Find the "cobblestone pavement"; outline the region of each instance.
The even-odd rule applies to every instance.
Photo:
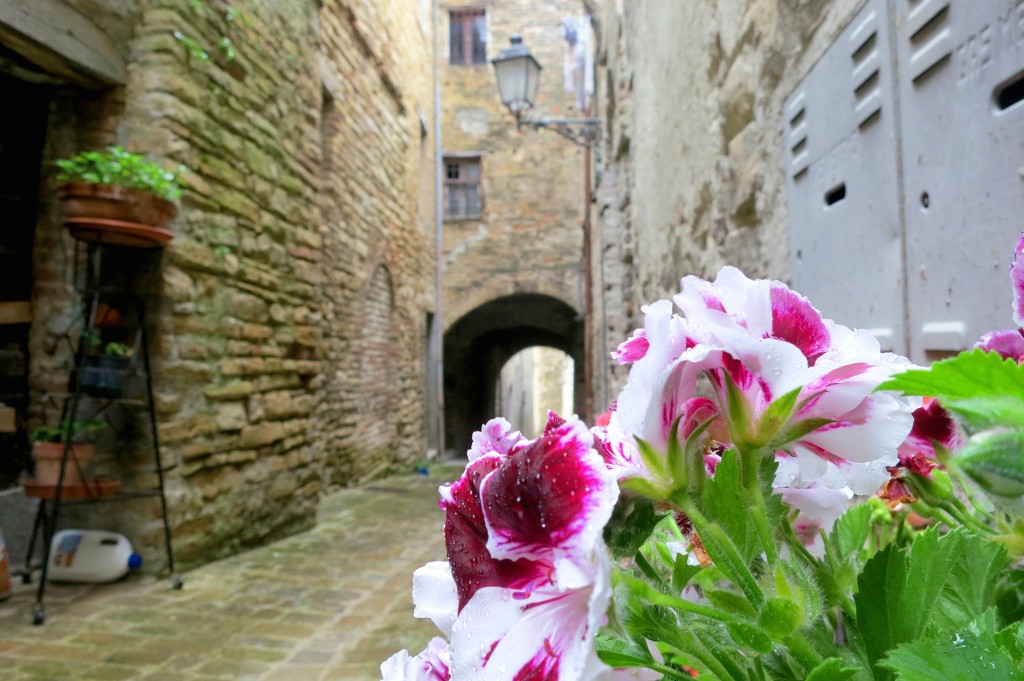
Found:
[[[430,622],[412,618],[411,587],[412,571],[428,561],[443,559],[442,514],[437,507],[437,486],[458,476],[458,466],[433,467],[430,476],[395,476],[323,498],[317,526],[311,531],[184,573],[185,588],[176,592],[165,578],[135,577],[110,585],[47,585],[47,620],[41,627],[30,624],[34,586],[16,586],[15,594],[0,605],[0,677],[3,681],[88,679],[103,680],[141,679],[165,681],[220,679],[266,681],[379,681],[379,663],[404,646],[417,653],[437,631]]]

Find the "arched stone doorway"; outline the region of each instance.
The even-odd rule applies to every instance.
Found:
[[[532,346],[547,346],[563,351],[573,359],[576,368],[575,389],[578,404],[582,395],[583,337],[583,319],[576,310],[557,298],[537,293],[521,293],[494,299],[475,308],[457,320],[446,330],[444,338],[445,439],[449,450],[459,455],[469,448],[472,433],[495,414],[495,386],[499,373],[505,362],[519,351]]]

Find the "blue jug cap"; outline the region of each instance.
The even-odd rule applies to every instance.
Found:
[[[127,564],[129,569],[139,569],[143,563],[141,555],[133,552],[129,555]]]

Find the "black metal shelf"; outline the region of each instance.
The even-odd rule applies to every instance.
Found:
[[[78,287],[82,300],[83,327],[76,350],[75,364],[69,375],[70,393],[54,397],[63,398],[61,424],[70,424],[82,415],[82,411],[92,401],[100,406],[91,412],[92,417],[103,416],[108,408],[115,404],[145,409],[148,416],[148,427],[158,486],[151,490],[117,490],[107,494],[99,494],[99,481],[91,482],[98,494],[84,498],[62,498],[71,448],[70,425],[64,435],[64,447],[58,479],[51,498],[38,494],[39,502],[31,541],[22,575],[27,583],[34,569],[31,563],[36,539],[43,540],[41,573],[32,615],[34,624],[41,625],[45,620],[44,600],[51,546],[62,507],[106,503],[121,503],[144,498],[160,498],[168,570],[174,587],[181,588],[184,583],[175,571],[164,483],[164,471],[160,453],[144,301],[139,295],[120,289],[102,288],[96,285],[99,272],[98,256],[101,246],[90,243],[81,276],[82,285]],[[130,366],[130,376],[145,385],[140,397],[91,394],[84,389],[80,379],[90,340],[97,338],[98,330],[109,327],[97,325],[95,317],[101,303],[105,304],[108,299],[118,301],[119,305],[126,301],[133,309],[136,332],[136,358]],[[91,483],[86,480],[81,487],[87,491]]]

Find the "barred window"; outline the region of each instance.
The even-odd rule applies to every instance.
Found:
[[[481,165],[479,156],[472,158],[445,158],[445,164],[446,170],[444,212],[445,219],[453,220],[464,219],[477,219],[481,217],[482,207],[480,192]]]
[[[485,10],[480,8],[460,9],[451,11],[449,24],[450,28],[450,65],[473,65],[486,63],[486,21]]]

